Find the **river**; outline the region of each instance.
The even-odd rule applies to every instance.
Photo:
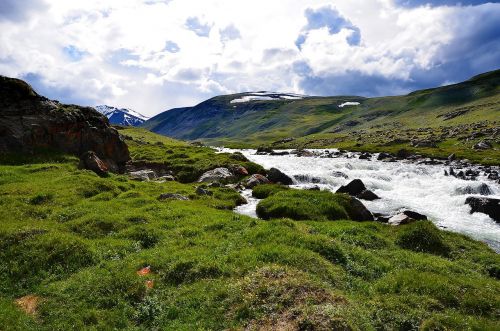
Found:
[[[470,214],[470,207],[464,204],[467,196],[480,196],[476,194],[467,194],[467,189],[477,189],[482,183],[487,184],[491,192],[490,198],[500,198],[500,187],[498,183],[481,176],[475,181],[467,181],[450,176],[445,176],[445,171],[450,167],[443,165],[420,165],[410,161],[386,162],[376,160],[376,153],[371,160],[361,160],[352,155],[348,155],[334,158],[310,157],[298,157],[294,155],[273,156],[269,155],[256,155],[254,150],[235,150],[223,149],[224,152],[241,152],[250,160],[267,168],[275,167],[294,179],[295,183],[292,187],[305,188],[316,186],[334,192],[342,185],[349,183],[352,179],[361,179],[365,184],[367,188],[377,194],[381,199],[373,201],[362,201],[370,211],[387,215],[395,214],[404,209],[412,210],[425,215],[440,228],[468,235],[489,244],[495,251],[500,252],[500,225],[487,215],[479,213]],[[255,210],[258,200],[251,197],[251,191],[244,191],[243,194],[247,199],[249,203],[237,208],[236,212],[250,216],[256,217]],[[341,177],[340,173],[347,174],[347,178]],[[326,150],[314,150],[321,153]]]

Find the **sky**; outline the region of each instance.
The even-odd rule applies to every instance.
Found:
[[[309,95],[346,95],[379,96],[404,94],[419,89],[433,87],[462,81],[480,73],[500,68],[500,1],[352,0],[107,0],[0,0],[0,75],[25,79],[41,94],[61,102],[92,106],[103,104],[133,109],[149,116],[177,107],[191,106],[217,95],[251,91],[291,92]]]

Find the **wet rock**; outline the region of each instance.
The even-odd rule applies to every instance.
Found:
[[[107,175],[109,170],[107,165],[99,158],[95,152],[89,151],[82,155],[80,159],[79,165],[79,169],[85,169],[90,170],[94,172],[98,175],[101,176],[105,176]]]
[[[369,190],[365,190],[356,196],[359,197],[357,198],[368,201],[372,201],[380,199],[376,194]]]
[[[270,155],[275,156],[283,156],[291,154],[287,151],[282,151],[276,152],[278,151],[272,151],[274,152],[270,153]]]
[[[284,185],[291,185],[293,184],[293,180],[288,176],[282,172],[278,169],[274,168],[271,168],[268,172],[267,177],[270,181],[276,183],[280,183]]]
[[[429,219],[425,215],[412,211],[407,210],[403,212],[403,214],[413,219],[418,221],[422,220],[426,220]]]
[[[321,178],[308,175],[294,175],[295,180],[296,180],[299,182],[305,183],[309,183],[318,184],[322,182],[322,180]]]
[[[235,179],[234,175],[231,172],[228,168],[217,168],[206,172],[199,178],[198,182],[209,182],[226,181],[230,181]]]
[[[267,155],[272,153],[275,151],[272,148],[268,147],[259,147],[256,152],[257,155]]]
[[[470,197],[466,199],[465,204],[471,205],[471,214],[476,213],[481,213],[489,215],[493,219],[498,223],[500,223],[500,199]]]
[[[156,178],[156,173],[152,170],[139,170],[141,171],[130,172],[129,175],[132,180],[141,181],[148,181],[152,180]]]
[[[496,180],[500,179],[499,174],[497,173],[490,173],[487,178],[490,180]]]
[[[396,154],[396,157],[404,159],[409,157],[411,154],[408,150],[404,149],[400,149]]]
[[[298,157],[311,157],[315,156],[314,153],[311,152],[306,150],[296,150],[291,153],[294,154]]]
[[[205,188],[207,187],[200,186],[196,189],[195,193],[198,195],[203,196],[213,196],[213,192],[212,192]]]
[[[387,153],[381,153],[377,156],[377,160],[382,161],[382,160],[391,159],[393,156],[391,154]]]
[[[343,178],[347,179],[348,177],[348,175],[342,172],[338,171],[335,171],[331,173],[332,176],[336,178]]]
[[[388,221],[388,224],[391,225],[396,226],[408,224],[415,222],[416,220],[403,213],[391,217]]]
[[[306,188],[306,190],[311,191],[319,191],[321,190],[320,187],[316,186],[314,186]]]
[[[190,199],[180,194],[169,193],[165,193],[160,195],[159,200],[175,200],[186,201]]]
[[[360,194],[364,191],[366,190],[366,188],[363,182],[359,179],[355,179],[345,186],[341,186],[336,192],[337,193],[344,193],[348,194],[352,196],[356,196]]]
[[[258,174],[254,174],[246,181],[245,186],[245,187],[249,188],[253,188],[258,185],[265,184],[269,184],[270,182],[265,176]]]
[[[473,146],[473,149],[480,150],[485,150],[492,149],[492,147],[493,147],[491,143],[487,141],[482,141],[477,144]]]
[[[371,154],[369,153],[362,153],[361,155],[360,153],[359,159],[362,160],[370,160],[371,158]]]

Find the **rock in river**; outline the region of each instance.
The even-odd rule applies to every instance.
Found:
[[[271,168],[267,174],[267,178],[272,182],[276,183],[280,183],[284,185],[291,185],[293,184],[293,180],[288,176],[282,172],[278,169],[274,168]]]
[[[490,216],[494,220],[498,223],[500,223],[500,199],[473,197],[467,198],[465,203],[471,206],[471,214],[477,212],[486,214]]]
[[[270,182],[267,178],[262,175],[258,174],[253,174],[247,181],[246,180],[245,187],[250,188],[252,188],[258,185],[265,184],[269,184]]]

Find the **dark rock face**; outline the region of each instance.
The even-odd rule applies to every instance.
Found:
[[[498,223],[500,223],[500,199],[482,198],[472,197],[467,198],[465,203],[471,206],[471,214],[477,212],[486,214],[490,216],[494,220]]]
[[[123,172],[126,161],[130,160],[128,148],[116,130],[110,126],[107,118],[92,108],[73,105],[64,105],[40,96],[24,81],[0,76],[0,153],[21,152],[31,152],[38,148],[47,148],[79,156],[92,150],[111,170],[118,169]]]
[[[284,185],[291,185],[293,184],[293,180],[288,176],[282,172],[278,169],[274,168],[271,168],[267,174],[267,178],[272,182],[276,183],[280,183]]]

